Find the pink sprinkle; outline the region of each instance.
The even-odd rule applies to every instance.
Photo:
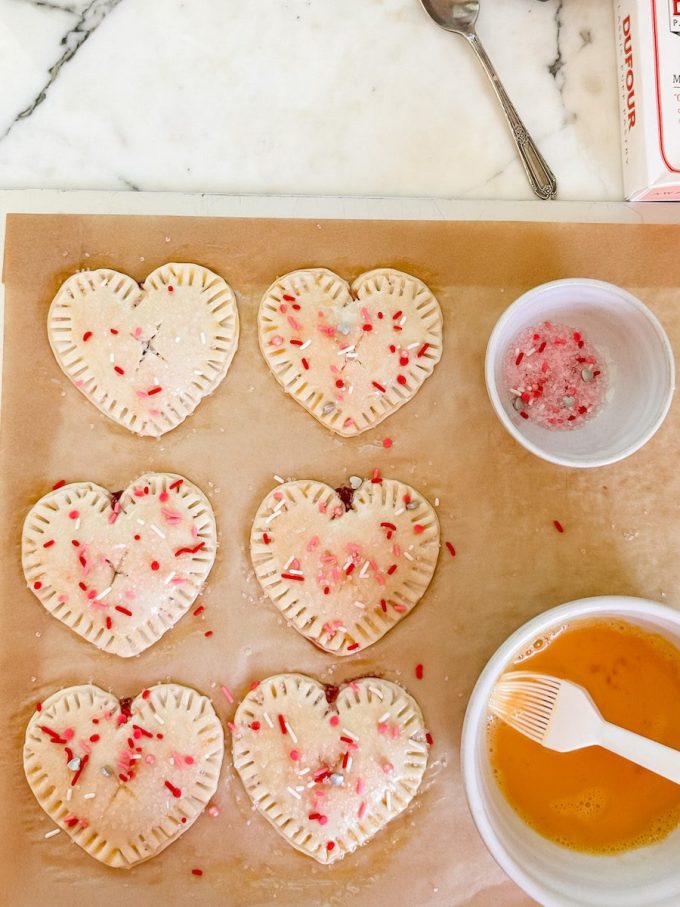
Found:
[[[292,749],[289,754],[291,760],[295,762],[299,761],[300,759],[300,754],[298,750]]]
[[[358,818],[361,819],[363,818],[366,812],[366,802],[362,801],[359,807],[358,812]]]
[[[284,338],[279,335],[274,335],[270,340],[270,345],[276,347],[280,347],[284,342]]]
[[[358,778],[356,784],[355,790],[357,795],[361,795],[363,792],[365,788],[365,786],[364,782],[362,778]]]
[[[234,697],[229,688],[224,685],[221,685],[220,688],[221,691],[229,703],[232,704],[234,701]]]
[[[208,813],[211,817],[215,817],[219,816],[220,812],[218,808],[218,807],[214,806],[214,805],[209,807],[207,811]]]
[[[394,770],[394,767],[392,763],[388,761],[385,761],[382,766],[382,769],[385,774],[392,774]]]
[[[332,715],[329,720],[330,725],[334,727],[338,725],[339,723],[339,717],[336,715]]]
[[[319,536],[315,536],[311,538],[306,547],[306,550],[309,552],[313,551],[319,544],[320,540]]]

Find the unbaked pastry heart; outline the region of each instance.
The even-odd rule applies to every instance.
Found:
[[[442,347],[442,314],[438,302],[426,285],[410,275],[390,269],[378,269],[363,274],[350,286],[333,272],[322,268],[294,271],[277,280],[265,293],[259,310],[259,337],[261,350],[275,377],[285,390],[319,421],[341,436],[354,436],[375,426],[414,397],[441,357]]]
[[[195,410],[201,399],[215,390],[228,371],[238,343],[239,321],[235,298],[230,286],[218,275],[196,264],[166,264],[149,274],[141,288],[131,277],[108,269],[80,272],[65,281],[51,304],[48,319],[48,337],[57,362],[76,387],[107,416],[136,434],[157,437],[176,427]]]
[[[248,694],[236,711],[233,737],[233,762],[256,808],[292,846],[323,863],[333,863],[366,842],[407,807],[419,788],[428,760],[427,736],[420,708],[413,698],[398,685],[378,678],[363,678],[342,686],[334,702],[329,704],[324,687],[312,678],[299,674],[281,674],[269,678]]]
[[[178,475],[149,473],[141,476],[122,493],[112,493],[90,482],[69,484],[48,493],[35,504],[25,519],[22,542],[22,562],[27,584],[49,612],[98,648],[125,657],[140,654],[176,624],[198,596],[215,560],[216,526],[211,504],[197,487]]]
[[[121,700],[94,685],[73,686],[51,695],[33,715],[27,727],[23,756],[26,778],[40,806],[64,832],[93,857],[113,868],[127,868],[154,856],[183,834],[196,821],[216,790],[223,756],[223,731],[210,700],[193,689],[175,684],[161,684],[143,692],[133,700]]]
[[[435,569],[439,546],[439,525],[435,511],[420,493],[398,481],[378,477],[366,481],[355,491],[344,487],[342,494],[351,504],[348,511],[338,493],[326,484],[309,480],[284,483],[268,494],[258,509],[251,532],[251,558],[261,587],[294,628],[321,648],[336,655],[352,655],[377,641],[414,608],[426,590]]]

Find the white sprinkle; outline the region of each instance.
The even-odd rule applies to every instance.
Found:
[[[287,730],[293,741],[296,745],[298,743],[298,739],[292,728],[288,722],[284,720]]]
[[[302,571],[293,569],[289,569],[291,570],[288,570],[288,573],[293,576],[302,576],[304,575]]]
[[[129,757],[131,762],[132,761],[133,761],[141,759],[141,754],[134,754]]]
[[[354,606],[360,609],[365,610],[365,603],[361,602],[362,601],[355,600],[353,604],[354,604]]]
[[[265,525],[269,525],[274,519],[280,515],[280,511],[276,510],[272,512],[272,514],[268,517],[267,517],[265,521]]]
[[[181,339],[178,335],[177,337],[176,335],[175,340],[176,343],[180,343]]]
[[[370,564],[369,560],[365,560],[359,573],[359,577],[364,578],[370,565]]]
[[[169,585],[169,584],[175,576],[177,572],[173,571],[166,577],[164,581],[164,585]]]
[[[199,376],[203,376],[203,372],[200,370],[194,369],[193,372],[194,375]]]
[[[407,316],[405,315],[399,320],[398,324],[403,327],[407,320]]]
[[[342,568],[343,571],[346,571],[348,567],[352,564],[352,558],[350,557],[344,564]]]
[[[410,561],[414,561],[414,557],[407,551],[404,551],[403,553],[406,558]]]
[[[138,524],[141,525],[145,525],[145,521],[142,519],[138,518],[137,521]]]
[[[114,363],[115,359],[114,355],[115,354],[111,353],[109,358],[111,363]]]
[[[206,343],[206,336],[204,332],[201,332],[200,335],[201,342],[204,346]]]
[[[378,720],[378,723],[382,724],[386,722],[390,717],[391,713],[388,711],[382,715]]]
[[[368,690],[374,695],[381,701],[383,701],[384,697],[381,691],[377,688],[373,686],[368,686]]]
[[[413,349],[419,346],[420,345],[419,342],[415,342],[410,344],[405,348],[408,349]]]
[[[268,713],[269,712],[263,711],[263,716],[265,719],[270,728],[274,727],[272,720]]]
[[[394,512],[394,516],[399,516],[405,512],[405,508],[403,507],[400,508]]]
[[[86,800],[93,799],[96,797],[96,793],[92,792],[91,793],[85,794],[82,798]]]
[[[45,832],[44,838],[47,839],[52,837],[60,833],[61,829],[57,828],[56,828],[46,833]]]
[[[387,809],[391,811],[392,807],[392,794],[390,789],[388,788],[386,791],[386,803]]]
[[[280,476],[276,474],[274,474],[273,477],[276,481],[280,483],[284,483],[285,480]]]
[[[301,792],[305,790],[305,786],[303,785],[299,785],[295,787],[295,790]]]
[[[311,339],[307,339],[299,348],[300,350],[304,350],[309,347],[311,343]]]
[[[359,738],[358,736],[354,734],[350,731],[343,727],[341,727],[341,731],[343,734],[356,742],[358,742]]]
[[[279,512],[286,504],[285,500],[281,500],[275,505],[274,510],[274,512]]]
[[[76,531],[80,529],[81,521],[80,517],[76,520],[75,525],[75,529]]]
[[[164,720],[161,717],[158,713],[154,712],[153,715],[154,719],[161,725],[165,724]]]
[[[167,537],[166,536],[155,524],[151,523],[150,526],[151,530],[155,532],[159,537],[164,539]]]
[[[67,791],[66,796],[66,800],[69,801],[72,799],[72,792],[73,794],[72,788],[69,788]]]
[[[350,395],[353,393],[354,387],[353,385],[350,385],[348,389],[348,395]]]
[[[109,281],[109,279],[107,278],[103,278],[100,282],[100,287],[105,287],[108,285]]]
[[[286,572],[295,559],[295,555],[291,555],[287,562],[285,564],[283,568]]]
[[[111,591],[112,590],[112,586],[110,586],[106,588],[100,593],[95,597],[95,601],[100,601],[104,599]]]
[[[439,497],[435,497],[434,502],[434,503],[437,508],[440,504],[440,500]]]
[[[347,759],[347,762],[345,770],[348,772],[351,771],[352,764],[353,758],[350,754]]]
[[[355,351],[355,347],[356,346],[352,345],[344,349],[338,351],[337,355],[347,355],[354,352]]]
[[[300,795],[296,790],[289,786],[288,785],[287,789],[290,794],[294,797],[299,800],[301,799]]]
[[[310,769],[311,768],[307,767],[296,773],[298,774],[297,775],[301,777],[309,773]]]

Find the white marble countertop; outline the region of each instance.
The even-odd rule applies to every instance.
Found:
[[[170,190],[185,192],[430,196],[461,198],[523,199],[531,197],[492,90],[466,42],[437,28],[413,0],[0,0],[0,187]],[[621,198],[612,0],[483,0],[478,30],[513,100],[557,176],[561,199],[607,200]]]

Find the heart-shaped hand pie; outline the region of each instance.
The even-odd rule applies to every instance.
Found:
[[[223,731],[210,700],[190,688],[174,684],[161,684],[143,692],[135,700],[121,700],[93,685],[76,685],[51,695],[34,714],[27,727],[23,756],[26,778],[40,806],[68,836],[93,857],[113,868],[127,868],[154,856],[183,834],[197,819],[216,790],[223,756]]]
[[[211,504],[198,488],[176,474],[143,474],[122,493],[114,493],[88,482],[65,485],[43,496],[25,517],[22,541],[22,563],[28,586],[51,614],[102,650],[125,657],[140,654],[174,626],[198,596],[215,560],[216,526]]]
[[[142,288],[130,276],[106,269],[77,273],[64,282],[51,305],[48,318],[49,341],[59,366],[81,392],[107,416],[136,434],[157,437],[176,427],[195,410],[201,399],[214,391],[226,375],[238,344],[239,322],[234,292],[220,276],[195,264],[167,264],[150,273]]]
[[[233,739],[233,762],[255,807],[291,845],[322,863],[333,863],[366,842],[407,807],[419,788],[429,758],[425,729],[419,704],[398,685],[378,678],[364,678],[342,686],[334,702],[330,705],[323,686],[311,678],[297,674],[283,674],[268,678],[246,696],[236,711]]]
[[[265,293],[259,310],[259,338],[262,352],[276,378],[286,391],[319,421],[341,436],[353,436],[372,428],[412,398],[440,360],[442,348],[442,314],[439,304],[426,285],[412,276],[390,269],[379,269],[363,274],[350,286],[333,272],[319,268],[292,272],[277,280]]]
[[[327,485],[316,481],[296,481],[280,485],[267,495],[256,514],[251,533],[251,555],[257,577],[264,591],[295,629],[323,649],[336,655],[352,655],[377,641],[413,609],[426,590],[435,569],[439,545],[439,523],[433,508],[416,490],[394,479],[365,480],[355,492],[347,486],[335,491]]]

